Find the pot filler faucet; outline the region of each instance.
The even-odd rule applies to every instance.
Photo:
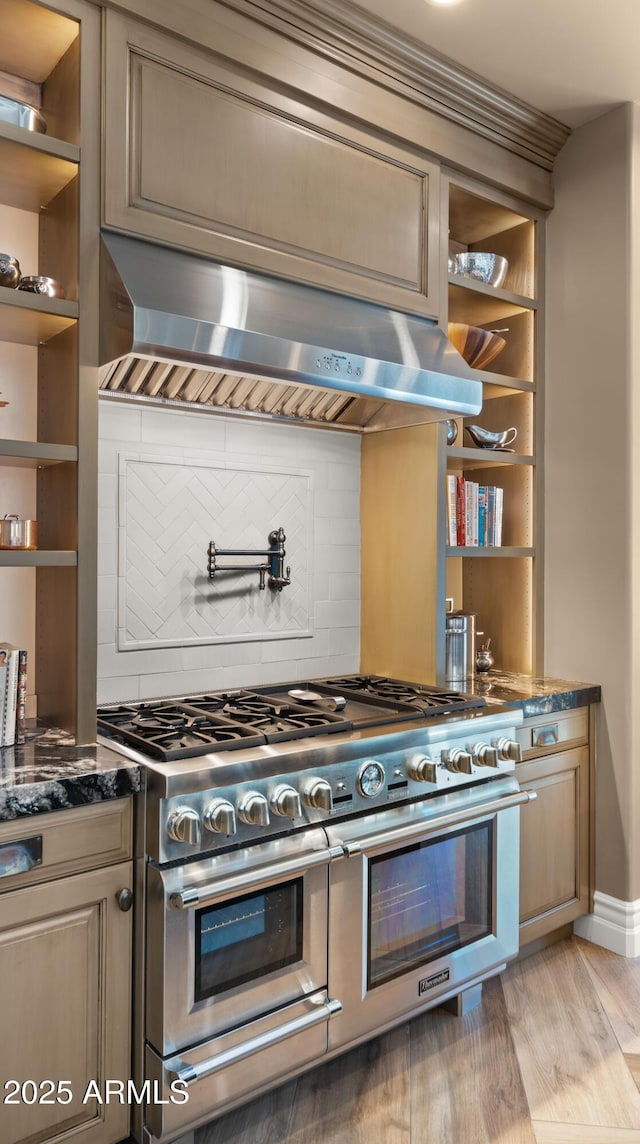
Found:
[[[210,541],[208,548],[208,560],[207,567],[209,580],[213,580],[217,571],[233,571],[238,572],[257,571],[259,575],[259,587],[262,591],[267,584],[272,591],[279,592],[290,583],[290,566],[284,567],[285,550],[284,545],[286,538],[283,527],[270,531],[268,536],[269,548],[265,550],[242,549],[228,550],[217,548],[214,541]],[[230,557],[267,557],[266,562],[257,564],[230,564],[218,565],[217,560],[219,556]]]

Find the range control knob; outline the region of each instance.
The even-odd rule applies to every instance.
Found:
[[[468,752],[456,748],[446,750],[442,752],[443,761],[447,770],[456,773],[472,774],[472,766],[473,760],[472,755]]]
[[[498,767],[498,751],[496,747],[484,743],[478,742],[472,748],[472,755],[479,765],[494,767]]]
[[[312,778],[305,786],[302,793],[302,797],[305,804],[313,808],[329,812],[333,809],[333,798],[331,785],[325,779],[317,778]]]
[[[300,797],[297,791],[291,786],[283,785],[276,789],[270,799],[271,807],[275,814],[293,819],[300,816],[301,812],[301,804]]]
[[[167,825],[167,831],[170,838],[179,842],[185,842],[191,845],[198,845],[200,841],[200,820],[196,811],[189,808],[179,808],[170,815]]]
[[[231,802],[225,799],[220,798],[212,801],[207,807],[203,816],[205,825],[209,831],[230,836],[236,834],[236,820],[235,809]]]
[[[418,782],[424,782],[437,783],[437,778],[436,763],[428,757],[423,755],[413,755],[407,762],[407,772],[408,776]]]
[[[497,747],[498,755],[501,760],[518,762],[522,762],[522,748],[518,742],[505,737],[493,742],[496,749]]]
[[[243,795],[238,805],[238,817],[247,824],[265,827],[269,824],[270,820],[268,800],[260,792],[250,791]]]

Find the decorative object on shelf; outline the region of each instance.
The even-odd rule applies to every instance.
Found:
[[[499,335],[508,330],[488,330],[463,323],[449,322],[448,327],[448,336],[453,345],[472,368],[480,369],[485,367],[506,347],[506,340]]]
[[[47,128],[45,119],[37,109],[30,105],[7,96],[0,94],[0,120],[39,133],[46,133]]]
[[[493,667],[494,661],[494,657],[490,651],[491,637],[487,637],[482,645],[478,649],[476,655],[476,672],[483,673],[488,671]],[[476,633],[482,635],[485,633]]]
[[[37,521],[29,519],[24,519],[15,514],[7,514],[0,521],[0,550],[37,550],[38,528]]]
[[[476,614],[452,610],[453,599],[447,598],[446,603],[447,611],[445,619],[445,680],[449,683],[458,683],[470,678],[475,674],[476,660]]]
[[[20,281],[20,268],[18,260],[12,256],[6,253],[0,253],[0,286],[2,286],[13,289],[17,288]]]
[[[457,276],[482,282],[498,289],[503,284],[508,268],[508,260],[502,256],[487,252],[470,251],[455,255],[453,273]]]
[[[259,571],[259,587],[262,591],[267,584],[272,591],[280,592],[282,588],[290,584],[290,566],[284,567],[285,550],[284,545],[286,537],[282,527],[271,531],[268,536],[269,548],[265,550],[225,550],[217,548],[212,540],[208,547],[208,577],[212,580],[217,572],[236,572]],[[250,565],[218,565],[217,560],[218,556],[235,557],[268,557],[265,563]]]
[[[51,277],[37,275],[22,277],[17,288],[21,290],[46,296],[52,298],[64,298],[65,294],[64,289],[61,284]]]
[[[457,439],[458,433],[458,425],[455,419],[447,419],[445,423],[446,427],[446,437],[447,445],[453,445]]]
[[[499,432],[494,432],[486,429],[478,425],[466,425],[465,429],[476,446],[483,449],[501,450],[506,451],[508,446],[514,442],[517,436],[517,430],[514,426]]]

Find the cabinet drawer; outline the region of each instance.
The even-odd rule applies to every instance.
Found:
[[[132,799],[115,800],[0,824],[0,892],[78,872],[123,861],[132,856]]]
[[[583,708],[525,719],[523,725],[517,732],[517,739],[521,746],[524,759],[545,755],[559,749],[566,749],[587,743],[589,735],[589,708]]]

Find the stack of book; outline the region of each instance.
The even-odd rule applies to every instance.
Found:
[[[26,689],[27,651],[14,648],[11,644],[0,644],[0,748],[24,743],[26,736],[25,709]]]
[[[479,484],[454,474],[447,474],[447,512],[448,534],[447,542],[449,547],[478,547],[501,546],[502,540],[503,488]]]

